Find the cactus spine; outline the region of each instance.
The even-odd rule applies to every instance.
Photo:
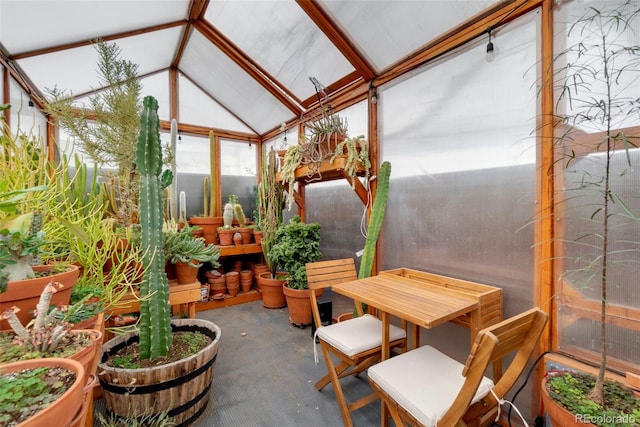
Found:
[[[159,133],[158,102],[153,96],[146,96],[143,101],[143,110],[140,117],[140,128],[136,150],[136,163],[139,174],[139,194],[142,262],[145,268],[140,288],[140,359],[153,358],[166,355],[171,344],[171,325],[168,282],[164,269],[163,242],[163,201],[160,174],[162,166],[162,153]]]
[[[389,188],[389,179],[391,170],[391,166],[389,162],[383,162],[378,173],[378,184],[370,218],[367,235],[365,242],[363,257],[361,261],[358,277],[360,279],[369,277],[372,271],[376,248],[377,241],[381,228],[386,208]]]

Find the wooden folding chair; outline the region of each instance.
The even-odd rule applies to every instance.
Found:
[[[489,425],[497,413],[499,403],[521,374],[536,346],[547,320],[547,314],[535,308],[479,331],[465,366],[430,346],[423,346],[372,366],[368,371],[369,382],[385,403],[396,426],[412,425],[446,427],[450,426]],[[485,375],[490,362],[515,352],[515,356],[504,374],[495,382]]]
[[[339,380],[347,376],[359,374],[381,359],[382,325],[380,320],[370,314],[363,314],[362,307],[358,301],[354,301],[358,317],[331,325],[319,327],[316,332],[327,368],[327,374],[314,385],[318,390],[322,390],[327,384],[332,383],[345,426],[353,426],[350,413],[376,400],[377,396],[374,392],[353,402],[347,403]],[[316,325],[321,325],[321,320],[315,290],[321,288],[327,288],[333,285],[357,279],[354,259],[340,259],[310,263],[306,264],[307,277],[313,315]],[[404,329],[392,325],[390,329],[390,346],[406,348],[406,333]],[[335,365],[332,356],[336,356],[339,360],[339,364]]]

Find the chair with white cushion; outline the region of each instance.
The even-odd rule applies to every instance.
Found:
[[[471,351],[464,365],[430,346],[423,346],[379,363],[368,369],[368,378],[373,389],[381,396],[396,426],[412,425],[445,427],[450,426],[489,425],[498,410],[499,403],[513,386],[525,367],[536,346],[547,321],[547,314],[535,308],[479,331]],[[486,374],[489,363],[513,353],[514,357],[506,371],[495,383]]]
[[[347,402],[340,384],[340,379],[347,376],[359,374],[381,359],[382,325],[380,320],[370,314],[363,314],[362,305],[357,301],[353,301],[359,316],[354,318],[326,326],[319,327],[316,332],[327,368],[327,374],[314,385],[318,390],[322,390],[327,384],[332,383],[345,426],[353,426],[350,413],[378,399],[374,392],[353,402]],[[306,264],[306,271],[313,316],[316,325],[322,325],[315,290],[357,279],[354,259],[338,259],[340,260],[323,261]],[[400,347],[406,350],[406,333],[404,329],[392,325],[390,329],[390,347]],[[339,363],[335,365],[332,355],[339,359]]]

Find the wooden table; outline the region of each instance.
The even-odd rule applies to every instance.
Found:
[[[430,288],[417,281],[405,277],[392,275],[379,275],[347,282],[332,286],[333,291],[376,308],[379,312],[383,327],[382,352],[382,360],[388,359],[390,353],[389,342],[389,333],[390,317],[395,316],[422,328],[433,328],[467,313],[471,318],[473,323],[478,321],[478,301],[456,291],[445,288],[439,289]]]

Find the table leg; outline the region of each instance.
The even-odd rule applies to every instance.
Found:
[[[382,335],[382,344],[381,349],[382,351],[381,360],[387,360],[390,356],[390,348],[389,344],[390,338],[390,316],[388,313],[381,311]]]

